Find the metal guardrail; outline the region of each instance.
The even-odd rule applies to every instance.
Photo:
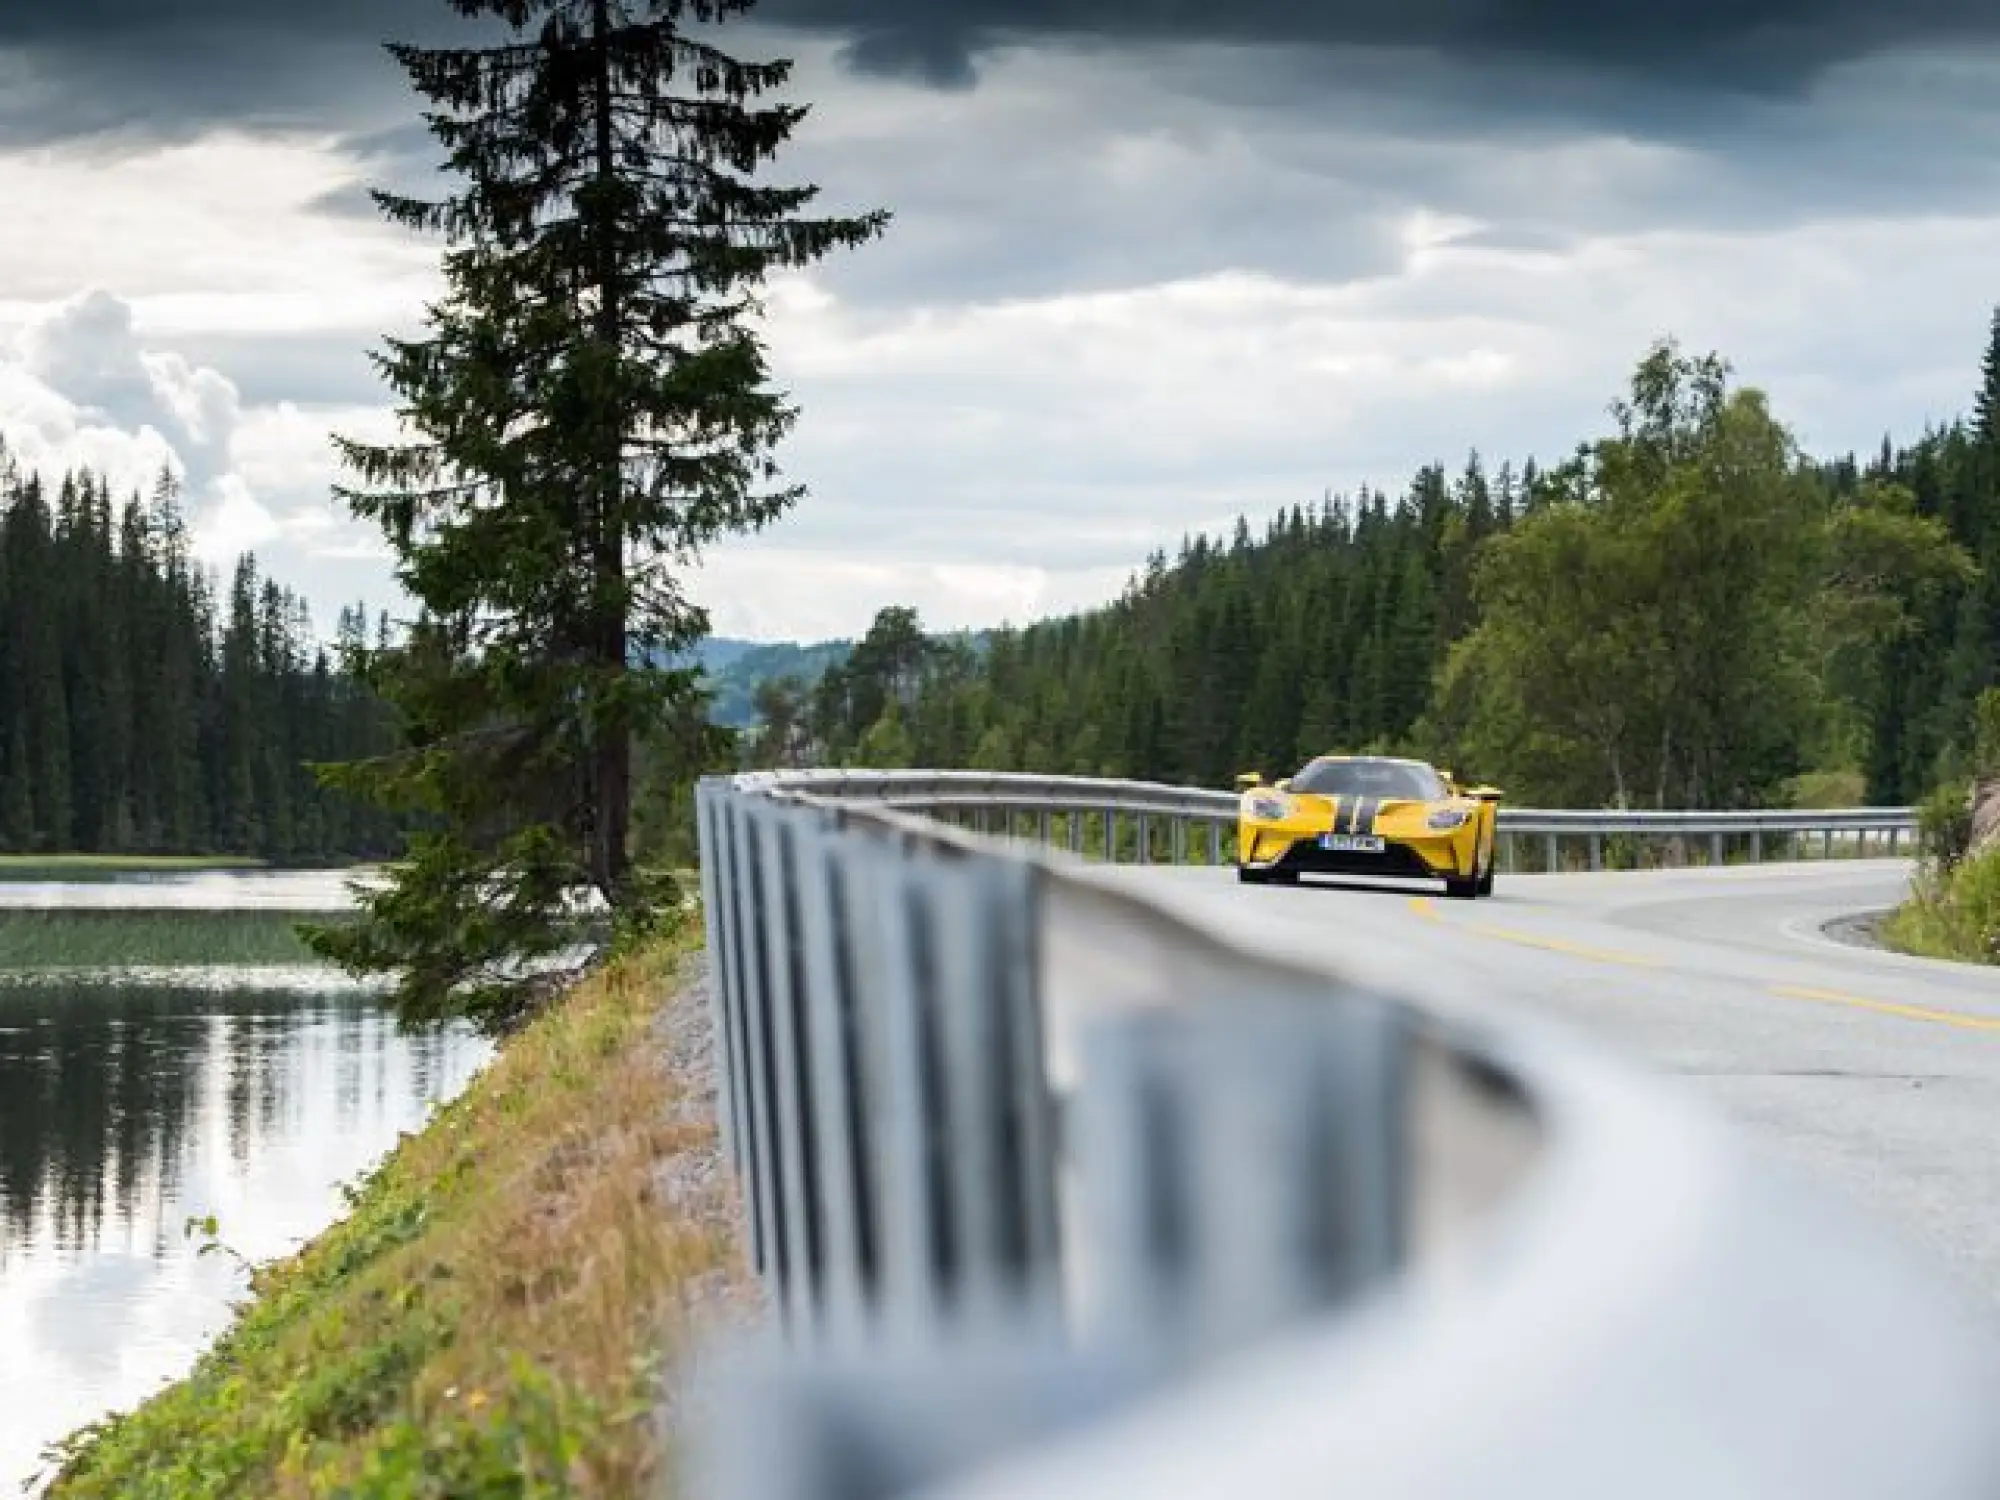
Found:
[[[1774,809],[1742,811],[1502,809],[1499,821],[1506,868],[1521,868],[1517,840],[1538,835],[1544,847],[1544,869],[1560,869],[1563,840],[1582,840],[1591,870],[1605,869],[1607,843],[1613,839],[1669,841],[1685,849],[1696,840],[1706,843],[1709,864],[1723,864],[1732,845],[1744,850],[1751,863],[1762,862],[1775,840],[1781,850],[1796,857],[1806,854],[1817,839],[1820,858],[1836,857],[1836,848],[1863,857],[1872,852],[1896,857],[1906,838],[1914,849],[1918,815],[1913,807],[1897,807],[1815,810]]]
[[[1999,1373],[1959,1306],[1871,1231],[1745,1158],[1704,1116],[1560,1035],[1483,1016],[1468,978],[1426,992],[1407,977],[1336,969],[1287,928],[1222,927],[1182,890],[1151,899],[1088,864],[944,825],[916,810],[1202,817],[1214,794],[1135,785],[914,772],[711,778],[698,800],[724,1126],[778,1338],[726,1364],[695,1490],[734,1500],[859,1500],[919,1494],[977,1500],[1240,1500],[1247,1496],[1967,1496],[2000,1493]]]
[[[1137,863],[1186,863],[1199,852],[1208,864],[1221,864],[1230,851],[1241,799],[1229,792],[1095,778],[958,771],[829,771],[778,772],[745,779],[746,786],[782,784],[804,794],[920,813],[986,833],[1002,832],[1083,853],[1088,848],[1114,861],[1127,849]],[[1698,847],[1710,864],[1721,865],[1736,851],[1755,864],[1774,852],[1794,857],[1883,854],[1893,857],[1914,846],[1918,815],[1912,806],[1820,810],[1768,809],[1733,811],[1516,808],[1502,804],[1498,822],[1501,868],[1512,871],[1527,868],[1521,845],[1538,842],[1543,870],[1563,869],[1565,851],[1576,852],[1591,871],[1607,868],[1615,843],[1669,845],[1678,863],[1689,863]]]

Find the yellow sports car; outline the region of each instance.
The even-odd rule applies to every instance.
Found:
[[[1502,793],[1490,787],[1460,788],[1450,777],[1425,762],[1381,757],[1328,756],[1314,759],[1294,776],[1268,787],[1256,773],[1239,777],[1238,873],[1245,883],[1295,883],[1305,874],[1408,879],[1442,879],[1450,896],[1467,899],[1492,894],[1497,807]]]

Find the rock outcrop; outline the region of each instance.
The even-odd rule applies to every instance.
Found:
[[[2000,846],[2000,774],[1979,777],[1969,795],[1971,818],[1968,854],[1973,857]]]

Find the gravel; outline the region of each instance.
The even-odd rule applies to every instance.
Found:
[[[748,1235],[733,1174],[726,1164],[719,1130],[706,1129],[698,1144],[663,1159],[657,1173],[664,1212],[729,1237],[740,1250],[737,1266],[692,1276],[682,1286],[682,1311],[673,1362],[666,1373],[659,1416],[664,1451],[676,1455],[685,1449],[687,1435],[702,1425],[715,1397],[707,1381],[714,1354],[751,1339],[764,1327],[769,1308],[763,1287],[747,1262]],[[669,1116],[677,1124],[713,1127],[718,1114],[710,980],[705,954],[688,960],[678,987],[662,1006],[655,1029],[671,1076],[682,1086]]]
[[[1880,928],[1893,911],[1886,909],[1842,916],[1823,925],[1822,932],[1831,940],[1862,948],[1883,949],[1887,947],[1881,936]]]

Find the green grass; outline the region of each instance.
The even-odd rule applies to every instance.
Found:
[[[1927,864],[1920,871],[1909,900],[1890,914],[1879,929],[1881,939],[1892,949],[1917,956],[1984,964],[2000,963],[2000,850],[1960,860],[1946,875]]]
[[[1930,901],[1912,900],[1889,914],[1877,928],[1878,936],[1892,950],[1914,956],[1962,961],[1980,961],[1978,955],[1964,952],[1953,924]]]
[[[41,970],[61,968],[278,966],[319,962],[295,933],[299,922],[338,922],[346,915],[281,911],[101,910],[69,909],[0,909],[0,971]]]
[[[0,881],[74,880],[132,874],[244,870],[267,868],[267,861],[247,857],[192,855],[187,856],[71,854],[61,855],[0,853]]]
[[[661,1362],[688,1338],[687,1307],[745,1275],[719,1185],[668,1201],[661,1186],[689,1156],[713,1160],[716,1126],[697,1105],[704,1083],[672,1072],[654,1026],[699,930],[692,922],[670,941],[587,982],[507,1044],[469,1090],[401,1144],[352,1196],[350,1215],[299,1253],[254,1272],[251,1301],[191,1374],[130,1413],[105,1420],[68,1440],[50,1500],[220,1500],[220,1496],[381,1500],[491,1496],[625,1500],[655,1493],[669,1462],[654,1418]]]

